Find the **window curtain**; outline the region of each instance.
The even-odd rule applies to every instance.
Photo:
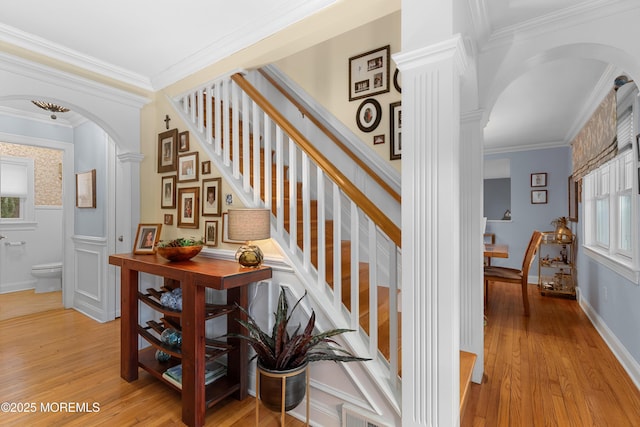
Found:
[[[616,109],[616,92],[612,89],[591,117],[572,142],[572,151],[573,177],[576,182],[588,173],[601,165],[616,156],[617,152],[616,125],[617,120]]]

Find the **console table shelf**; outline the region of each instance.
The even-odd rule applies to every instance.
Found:
[[[238,263],[198,256],[188,261],[170,262],[156,255],[115,254],[109,257],[110,264],[120,267],[121,287],[121,377],[130,382],[138,379],[138,368],[141,368],[182,394],[182,421],[189,426],[204,426],[206,408],[210,407],[231,395],[241,400],[248,396],[247,385],[248,348],[245,341],[229,337],[228,342],[205,338],[205,320],[226,315],[228,333],[241,333],[241,327],[233,318],[246,319],[246,315],[237,309],[236,304],[246,309],[248,305],[248,283],[271,279],[271,268],[243,269]],[[139,290],[139,272],[160,276],[182,288],[182,312],[165,307],[160,304],[160,296],[169,289],[162,290],[148,289],[145,294]],[[227,374],[205,386],[205,362],[227,354]],[[164,315],[160,322],[148,322],[146,327],[139,325],[138,300]],[[182,331],[182,347],[177,349],[166,345],[158,338],[166,326]],[[162,374],[169,368],[182,362],[182,389],[164,379]],[[226,292],[227,298],[226,305],[205,304],[205,288]],[[169,362],[158,362],[155,358],[155,353],[158,349],[166,352],[172,356]],[[152,346],[138,350],[138,336],[143,337]]]

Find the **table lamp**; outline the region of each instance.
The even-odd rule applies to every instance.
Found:
[[[256,268],[260,266],[263,260],[264,256],[262,252],[258,246],[252,244],[251,241],[258,240],[262,240],[270,238],[270,213],[269,209],[254,208],[245,208],[241,209],[228,209],[228,237],[232,240],[236,240],[245,241],[245,244],[240,247],[236,253],[236,258],[243,267]]]

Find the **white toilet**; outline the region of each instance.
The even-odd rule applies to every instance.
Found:
[[[31,274],[37,279],[35,290],[36,293],[40,293],[58,291],[62,289],[62,262],[55,262],[53,263],[41,264],[32,266]]]

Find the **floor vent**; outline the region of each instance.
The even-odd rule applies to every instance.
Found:
[[[342,427],[394,427],[386,421],[381,419],[380,417],[373,413],[344,404],[342,407]]]

